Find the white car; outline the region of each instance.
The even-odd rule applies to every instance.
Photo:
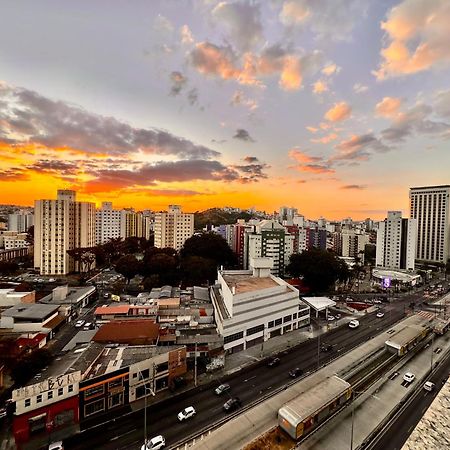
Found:
[[[185,420],[194,416],[195,416],[196,412],[194,408],[195,407],[189,406],[179,413],[178,414],[178,419],[181,423],[184,419]]]
[[[335,319],[335,317],[331,315],[329,315],[327,319],[329,321],[334,321]]]
[[[384,317],[384,313],[382,312],[378,312],[376,315],[377,318],[381,318]]]
[[[161,449],[166,446],[165,445],[165,440],[163,436],[159,435],[149,440],[143,445],[142,444],[141,450],[157,450]]]
[[[52,443],[48,446],[48,450],[64,450],[63,442],[61,441],[57,441]]]
[[[426,381],[428,382],[425,382],[423,386],[424,390],[428,391],[432,391],[434,389],[435,385],[435,384],[430,381]]]
[[[405,381],[409,383],[413,382],[415,378],[415,375],[412,373],[410,372],[406,372],[403,377],[404,381]]]
[[[381,300],[377,299],[373,300],[373,303],[376,304],[380,304],[383,302]]]
[[[75,323],[75,327],[78,328],[84,327],[82,326],[85,324],[85,320],[79,320]]]
[[[86,322],[84,325],[83,329],[86,330],[90,330],[92,326],[92,323],[90,322]]]
[[[353,329],[359,327],[359,321],[355,319],[350,321],[348,326]]]

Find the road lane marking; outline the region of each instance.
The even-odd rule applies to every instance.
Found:
[[[120,435],[114,437],[109,440],[112,441],[116,440],[120,437],[124,436],[133,432],[137,430],[136,428],[129,430],[126,432]]]
[[[255,378],[256,378],[256,374],[255,376],[253,376],[249,378],[244,380],[243,382],[246,382]]]

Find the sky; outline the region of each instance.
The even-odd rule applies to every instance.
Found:
[[[408,187],[450,183],[450,2],[446,0],[264,0],[232,1],[198,0],[39,0],[0,0],[0,202],[32,206],[34,199],[55,198],[57,188],[76,189],[79,201],[112,201],[115,207],[162,210],[169,204],[179,204],[191,212],[222,206],[251,207],[271,212],[284,205],[295,207],[308,218],[384,218],[387,210],[402,210],[408,215]]]

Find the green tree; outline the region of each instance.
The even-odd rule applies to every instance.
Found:
[[[145,258],[141,267],[141,274],[147,277],[153,275],[157,275],[160,285],[170,284],[168,285],[177,285],[179,281],[179,275],[178,258],[169,254],[161,252],[162,253],[154,253],[153,256]],[[156,280],[153,277],[153,282]]]
[[[19,268],[18,264],[16,262],[12,261],[0,261],[0,274],[5,275],[10,275],[16,272]]]
[[[212,283],[215,281],[217,274],[217,266],[215,261],[211,259],[198,256],[188,256],[190,257],[183,258],[181,262],[181,274],[183,283],[185,286],[202,285],[208,283]]]
[[[120,258],[117,262],[115,266],[115,270],[120,274],[124,276],[127,280],[127,284],[129,284],[130,280],[136,276],[141,270],[141,265],[134,255],[125,255]]]
[[[298,254],[291,255],[289,264],[285,270],[294,277],[302,277],[307,286],[311,288],[313,292],[321,292],[326,291],[333,287],[336,281],[344,282],[350,277],[350,272],[346,264],[331,252],[318,249],[311,249]]]
[[[365,245],[364,256],[364,260],[366,264],[375,265],[376,253],[376,245],[372,244],[367,244]]]
[[[15,362],[11,369],[11,375],[14,381],[19,385],[25,384],[35,375],[52,362],[53,358],[52,354],[46,349],[38,349],[28,354],[27,354]]]

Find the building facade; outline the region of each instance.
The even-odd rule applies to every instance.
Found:
[[[155,239],[155,247],[160,248],[170,247],[179,250],[183,247],[185,241],[194,235],[194,214],[186,213],[182,213],[180,205],[169,205],[169,208],[167,212],[160,212],[155,214],[155,223],[154,227]]]
[[[14,214],[8,214],[8,231],[14,231],[20,233],[27,232],[30,227],[34,225],[34,215],[26,212],[21,212]]]
[[[386,219],[379,223],[379,227],[377,233],[376,258],[376,266],[393,269],[415,270],[415,262],[417,235],[417,219],[403,219],[401,211],[389,211]]]
[[[446,263],[450,255],[450,185],[443,185],[439,186],[417,187],[410,188],[409,196],[410,198],[410,217],[417,220],[417,238],[416,259],[420,261],[435,263]]]
[[[75,270],[74,260],[68,255],[67,251],[76,248],[95,247],[95,203],[77,202],[75,191],[63,190],[58,190],[56,200],[35,200],[34,268],[39,269],[42,275],[63,275]]]

